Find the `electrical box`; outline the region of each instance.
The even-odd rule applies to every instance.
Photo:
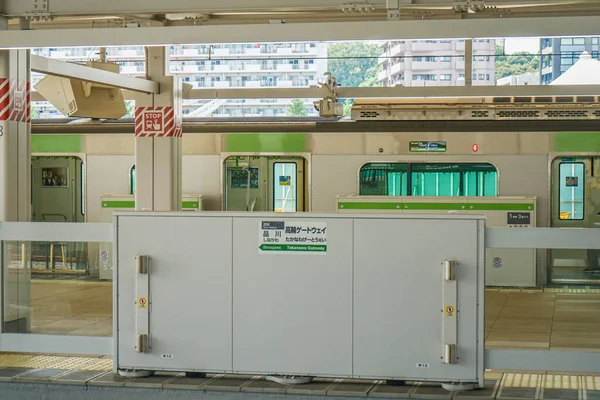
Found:
[[[390,213],[413,214],[446,214],[485,215],[487,227],[504,227],[517,229],[536,228],[536,197],[508,197],[504,196],[484,197],[435,197],[397,196],[362,196],[350,195],[337,197],[337,211],[348,213]],[[511,287],[536,287],[536,249],[491,249],[486,249],[486,286]]]
[[[115,213],[116,289],[114,370],[186,371],[264,375],[338,376],[375,379],[396,379],[449,382],[483,385],[484,301],[484,217],[476,215],[394,215],[242,213],[137,213]]]

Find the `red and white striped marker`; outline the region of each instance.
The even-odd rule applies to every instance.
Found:
[[[31,91],[29,82],[12,80],[5,78],[0,78],[0,121],[10,121],[28,123],[31,121],[30,107],[31,105]]]
[[[137,107],[135,113],[135,137],[143,138],[144,137],[182,137],[182,130],[180,121],[176,121],[174,113],[174,108],[170,106],[164,107]]]

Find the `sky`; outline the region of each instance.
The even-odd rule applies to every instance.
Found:
[[[505,44],[505,53],[509,54],[520,51],[526,51],[530,53],[537,54],[539,51],[540,38],[513,38],[511,39],[506,39]]]

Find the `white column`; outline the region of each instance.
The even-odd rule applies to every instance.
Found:
[[[147,48],[146,64],[147,78],[160,83],[160,93],[152,95],[141,94],[136,96],[136,137],[135,141],[136,161],[136,192],[135,196],[136,210],[170,211],[181,210],[181,177],[182,161],[181,138],[182,83],[178,77],[168,76],[168,55],[169,48],[157,47]],[[150,127],[145,126],[150,121]]]
[[[30,50],[0,50],[0,221],[31,221],[31,196],[30,113]],[[23,265],[15,268],[14,262],[1,271],[0,298],[4,300],[4,322],[8,323],[2,331],[9,332],[23,331],[29,331],[31,326],[30,309],[30,276],[28,252],[24,243],[18,245],[14,243],[4,249],[15,253]],[[0,18],[0,31],[7,29],[7,21]],[[10,269],[10,273],[4,273]]]

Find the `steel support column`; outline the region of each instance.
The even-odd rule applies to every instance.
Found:
[[[0,221],[29,221],[31,217],[31,197],[30,122],[30,50],[0,50]],[[30,288],[30,271],[28,267],[28,260],[25,243],[13,245],[22,268],[14,268],[8,273],[8,268],[3,268],[0,272],[0,297],[3,301],[4,318],[0,325],[0,332],[29,332],[31,327]],[[8,28],[5,20],[0,20],[0,30]]]
[[[136,99],[135,155],[136,163],[136,177],[135,202],[137,210],[170,211],[181,209],[181,178],[182,160],[181,137],[182,84],[180,78],[168,75],[169,47],[151,47],[146,50],[147,79],[158,82],[160,86],[160,94],[137,94]]]

